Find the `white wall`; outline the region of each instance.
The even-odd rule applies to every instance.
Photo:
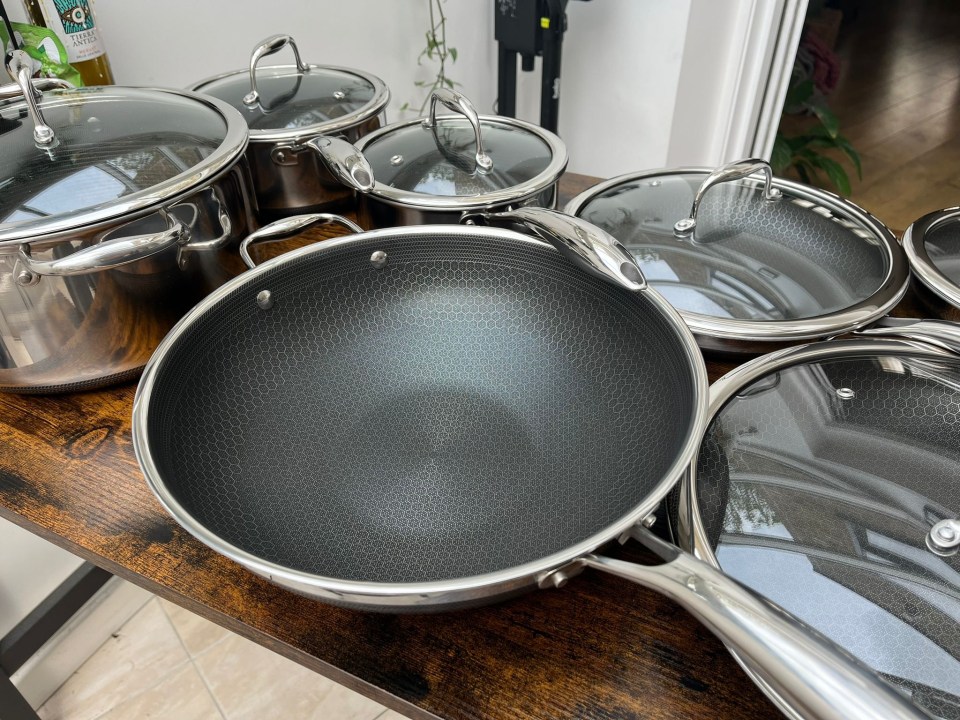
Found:
[[[229,3],[192,0],[166,0],[159,5],[141,0],[97,0],[95,7],[118,83],[182,86],[212,74],[246,66],[252,46],[274,32],[294,34],[307,62],[336,64],[365,69],[383,78],[393,92],[390,119],[398,119],[397,109],[405,100],[414,103],[423,96],[413,81],[429,77],[430,67],[416,65],[428,20],[426,0],[272,0],[234,0]],[[597,0],[570,3],[563,55],[560,133],[569,146],[570,170],[604,176],[665,163],[690,0]],[[447,0],[448,43],[460,53],[449,73],[482,112],[492,112],[497,93],[496,46],[493,37],[493,0]],[[535,74],[519,74],[518,109],[521,116],[536,121],[539,116],[539,68]]]

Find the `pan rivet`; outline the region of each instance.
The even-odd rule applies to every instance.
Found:
[[[854,398],[856,394],[854,390],[850,388],[841,388],[836,391],[838,397],[844,400],[849,400]]]
[[[273,300],[271,292],[268,290],[261,290],[256,297],[257,306],[264,310],[270,309],[273,305]]]
[[[333,97],[337,100],[342,100],[346,97],[346,93],[341,90],[338,90],[333,93]]]
[[[641,522],[642,526],[646,528],[650,528],[655,524],[656,520],[656,514],[650,514],[643,518]]]
[[[384,267],[387,263],[387,254],[383,251],[380,250],[373,252],[370,258],[370,261],[373,266],[378,269]]]
[[[403,156],[400,153],[391,157],[389,161],[392,166],[398,166],[402,164],[404,160]]]

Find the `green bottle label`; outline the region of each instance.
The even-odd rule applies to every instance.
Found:
[[[46,25],[55,32],[66,48],[69,62],[74,63],[95,59],[105,54],[105,49],[93,16],[88,0],[39,0]]]
[[[58,77],[72,83],[76,88],[84,85],[81,76],[67,61],[67,51],[62,42],[51,29],[15,22],[11,24],[16,35],[17,44],[41,65],[41,74],[50,77]],[[4,23],[0,22],[0,39],[5,50],[12,50],[14,46],[9,37]]]

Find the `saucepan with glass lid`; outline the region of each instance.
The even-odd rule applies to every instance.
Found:
[[[668,169],[629,174],[598,184],[573,199],[565,210],[611,232],[633,254],[651,283],[679,310],[705,350],[733,354],[761,354],[789,344],[825,338],[868,325],[888,313],[904,295],[909,284],[909,269],[903,250],[883,223],[851,202],[826,191],[774,176],[763,160],[743,160],[713,171],[702,168]]]
[[[390,93],[383,81],[370,73],[355,69],[305,63],[291,35],[274,35],[258,44],[252,52],[248,69],[232,71],[199,81],[190,86],[191,90],[218,98],[236,108],[248,125],[250,138],[247,152],[260,216],[267,220],[300,212],[325,210],[353,205],[354,191],[366,192],[373,185],[370,170],[359,153],[349,145],[383,125]],[[262,59],[287,47],[293,52],[295,65],[260,66]],[[350,177],[347,185],[336,178],[344,172]]]
[[[16,82],[0,89],[0,312],[0,390],[19,392],[67,391],[123,380],[138,374],[157,344],[188,308],[213,289],[244,269],[237,250],[241,239],[255,228],[245,154],[248,132],[238,112],[221,102],[185,92],[111,86],[70,89],[49,80],[32,81],[33,61],[22,51],[13,51],[7,68]]]

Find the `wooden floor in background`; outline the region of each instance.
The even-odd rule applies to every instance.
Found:
[[[862,156],[863,181],[853,180],[851,199],[877,216],[890,227],[900,231],[924,213],[960,204],[960,0],[864,0],[844,5],[847,15],[835,49],[842,60],[840,82],[827,101],[840,120],[840,130]]]

